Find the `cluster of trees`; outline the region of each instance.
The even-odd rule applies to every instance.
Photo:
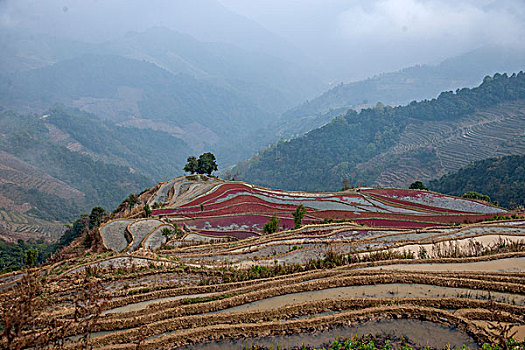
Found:
[[[336,190],[341,179],[348,179],[351,184],[372,184],[381,172],[381,163],[373,169],[356,167],[387,150],[398,142],[401,134],[409,124],[430,120],[435,121],[456,120],[470,114],[480,108],[490,107],[502,102],[525,99],[525,73],[521,72],[510,77],[505,74],[497,74],[492,77],[487,77],[479,87],[442,93],[438,98],[419,102],[413,102],[406,106],[392,107],[379,104],[373,108],[365,109],[358,113],[350,109],[345,115],[338,116],[325,126],[311,131],[305,135],[288,141],[282,141],[258,154],[248,161],[240,164],[232,171],[238,171],[242,180],[270,187],[294,190],[300,189],[313,191]]]
[[[185,172],[189,172],[192,174],[198,173],[199,174],[206,174],[211,175],[212,172],[218,170],[216,159],[213,153],[209,152],[200,155],[198,159],[194,156],[187,157],[187,162],[183,169]]]
[[[416,180],[418,181],[413,182],[409,187],[409,189],[424,190],[428,190],[428,189],[424,184],[422,181]]]
[[[468,191],[461,196],[464,198],[481,200],[488,202],[491,202],[490,197],[487,195],[482,194],[474,191]]]
[[[302,226],[302,222],[307,211],[305,206],[301,203],[292,214],[294,221],[294,225],[293,229],[297,229]],[[270,221],[265,224],[263,228],[263,232],[268,234],[277,232],[279,230],[279,226],[280,220],[275,213],[274,213]]]
[[[454,173],[445,175],[439,179],[433,180],[429,182],[429,189],[437,192],[459,196],[463,195],[472,198],[488,201],[495,201],[504,207],[513,208],[525,206],[525,155],[515,155],[497,158],[491,158],[474,162],[468,166]]]

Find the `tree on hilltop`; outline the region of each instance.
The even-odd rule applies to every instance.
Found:
[[[189,172],[192,174],[196,173],[198,170],[198,162],[196,157],[192,156],[191,156],[187,158],[187,162],[183,169],[185,172]]]
[[[212,172],[218,170],[218,169],[215,156],[210,152],[206,152],[208,153],[201,154],[199,157],[198,162],[198,172],[202,174],[206,174],[211,175]]]
[[[214,154],[210,152],[208,152],[200,155],[198,159],[193,156],[187,157],[187,163],[184,167],[183,170],[192,174],[196,173],[201,174],[206,174],[211,175],[212,172],[218,170],[218,168]]]

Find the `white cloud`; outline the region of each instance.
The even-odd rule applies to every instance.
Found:
[[[458,55],[486,45],[499,45],[525,48],[525,0],[303,0],[220,0],[228,7],[263,24],[267,28],[285,37],[333,72],[335,78],[343,80],[358,79],[384,71],[391,71],[416,64],[437,63],[446,58]]]
[[[493,3],[478,1],[446,1],[434,0],[430,1],[420,0],[381,0],[373,2],[358,2],[339,15],[338,22],[341,37],[350,42],[373,42],[377,44],[387,43],[401,45],[411,43],[425,47],[428,40],[439,49],[444,50],[468,46],[473,47],[486,44],[499,44],[524,43],[522,39],[525,33],[525,23],[523,13],[524,3],[515,1],[500,1],[496,7]]]

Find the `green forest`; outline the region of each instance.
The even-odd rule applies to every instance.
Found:
[[[239,174],[238,179],[257,184],[276,188],[314,191],[339,189],[343,180],[348,179],[351,184],[361,184],[365,185],[373,183],[378,174],[374,169],[360,170],[356,165],[368,160],[395,145],[399,140],[401,132],[411,123],[420,123],[424,121],[439,121],[456,120],[472,113],[479,109],[494,106],[501,102],[525,99],[525,73],[521,72],[510,76],[503,74],[488,75],[479,87],[459,89],[455,92],[443,92],[436,99],[413,102],[405,106],[395,107],[385,106],[378,103],[375,108],[365,109],[358,113],[352,110],[333,119],[330,123],[303,136],[289,141],[282,141],[273,146],[262,151],[251,159],[240,164],[231,172]]]
[[[514,155],[498,158],[491,158],[475,162],[457,172],[443,176],[440,179],[429,181],[429,188],[434,191],[442,193],[460,196],[468,192],[475,191],[489,196],[492,201],[496,201],[502,206],[508,208],[515,208],[519,206],[525,206],[525,156],[521,155]]]

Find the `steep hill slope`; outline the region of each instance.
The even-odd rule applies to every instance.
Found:
[[[157,131],[149,129],[140,129],[132,127],[119,126],[109,121],[103,121],[94,115],[77,110],[60,107],[56,107],[47,111],[44,116],[38,118],[38,123],[45,128],[50,141],[57,145],[63,146],[72,151],[88,155],[94,160],[100,160],[105,163],[126,166],[133,172],[139,173],[155,182],[169,178],[181,172],[187,156],[191,151],[190,147],[182,141],[164,131]],[[161,154],[163,161],[158,161]]]
[[[5,152],[0,151],[0,238],[9,241],[15,242],[19,239],[43,239],[50,241],[58,239],[64,230],[64,221],[70,221],[81,213],[80,204],[85,202],[85,194],[59,180],[48,175],[40,170]]]
[[[525,206],[525,155],[515,155],[498,158],[492,158],[474,162],[458,171],[429,182],[429,188],[439,192],[454,195],[461,195],[469,191],[474,191],[489,195],[491,199],[499,202],[501,206],[508,207]]]
[[[500,47],[484,47],[444,61],[435,66],[425,65],[410,67],[397,72],[384,73],[366,80],[341,84],[327,91],[321,95],[285,112],[278,121],[271,126],[271,130],[276,131],[281,137],[286,139],[303,134],[327,123],[334,110],[352,108],[357,110],[374,105],[378,102],[394,106],[406,104],[412,101],[432,98],[436,96],[442,91],[454,90],[458,88],[477,86],[486,75],[498,72],[516,72],[524,68],[525,52],[518,50]],[[303,120],[309,121],[301,126]]]
[[[240,173],[237,178],[267,186],[290,189],[326,190],[340,188],[342,180],[347,179],[354,184],[364,184],[405,186],[416,178],[429,179],[456,170],[472,161],[498,155],[525,154],[525,139],[522,131],[525,124],[525,74],[521,72],[511,77],[497,74],[492,78],[487,78],[478,88],[443,93],[436,99],[393,108],[381,106],[371,109],[362,110],[359,114],[351,110],[344,115],[336,118],[324,127],[312,131],[302,137],[278,144],[261,152],[257,156],[233,169],[232,173]]]
[[[427,121],[408,125],[400,135],[400,139],[395,146],[384,152],[357,166],[358,171],[368,175],[368,179],[375,177],[374,183],[388,186],[395,185],[407,186],[415,179],[431,179],[459,169],[470,162],[490,157],[501,156],[512,154],[525,154],[525,142],[523,131],[525,124],[525,100],[500,103],[494,107],[480,109],[476,112],[455,121],[438,122],[434,121]],[[367,181],[363,175],[363,181]]]
[[[109,122],[105,122],[87,113],[61,108],[53,108],[44,116],[22,115],[7,111],[0,113],[0,124],[2,131],[0,142],[0,149],[5,152],[32,166],[37,174],[35,178],[44,179],[49,175],[76,189],[77,193],[83,192],[90,205],[98,204],[111,207],[120,202],[125,195],[134,190],[141,189],[154,182],[171,177],[174,173],[180,173],[188,150],[187,146],[165,132],[122,127]],[[150,154],[166,152],[161,162]],[[35,188],[43,193],[36,183],[24,187]],[[24,188],[22,178],[17,184]],[[111,189],[121,188],[116,193]]]

